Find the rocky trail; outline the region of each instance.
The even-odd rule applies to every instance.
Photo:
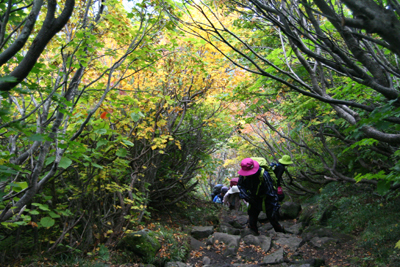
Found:
[[[219,267],[224,266],[240,266],[244,267],[261,266],[299,266],[303,267],[312,266],[373,266],[368,264],[369,253],[355,246],[355,237],[337,232],[324,228],[316,228],[303,233],[303,224],[294,219],[282,221],[287,233],[276,233],[266,218],[265,214],[261,214],[259,218],[259,236],[254,236],[247,227],[248,216],[241,212],[231,212],[223,210],[220,217],[220,222],[218,226],[194,226],[191,231],[191,252],[189,260],[185,263],[172,262],[167,264],[168,267],[177,266],[190,266],[194,267],[201,266]]]

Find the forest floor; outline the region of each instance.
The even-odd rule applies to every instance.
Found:
[[[316,259],[322,259],[326,264],[321,266],[350,266],[365,267],[376,266],[372,260],[371,253],[357,245],[357,233],[353,233],[354,239],[347,242],[335,243],[327,246],[323,249],[317,249],[306,242],[295,251],[285,248],[285,256],[284,261],[287,263],[293,262],[297,259],[307,260]],[[235,257],[228,257],[224,256],[224,246],[220,244],[207,245],[207,246],[191,252],[187,262],[191,265],[197,267],[205,265],[206,262],[210,262],[210,266],[219,266],[223,267],[243,265],[266,266],[262,263],[264,257],[275,252],[280,247],[273,245],[268,252],[263,251],[260,246],[248,245],[241,241],[240,246]],[[158,214],[158,220],[164,221],[177,222],[180,224],[190,225],[194,221],[187,221],[187,217],[183,218],[177,213],[166,212]],[[261,223],[260,231],[260,235],[270,236],[274,244],[277,238],[276,233],[272,230],[267,230],[263,225],[269,223],[266,221]],[[296,220],[287,220],[280,222],[284,225],[296,224]],[[206,238],[198,241],[207,242]],[[299,234],[297,237],[302,238]]]

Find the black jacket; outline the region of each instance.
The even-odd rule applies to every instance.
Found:
[[[248,176],[239,176],[239,180],[237,185],[240,191],[239,196],[248,202],[252,202],[252,200],[266,196],[274,197],[277,195],[276,191],[273,186],[273,182],[271,177],[268,172],[264,170],[263,176],[261,178],[260,176],[263,169],[260,167],[258,171],[254,175]]]

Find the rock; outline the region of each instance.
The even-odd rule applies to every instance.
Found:
[[[187,263],[179,262],[167,262],[165,265],[165,267],[187,267],[189,266],[185,264]]]
[[[246,229],[242,229],[240,233],[240,236],[243,238],[248,235],[254,235],[254,233],[248,228],[244,228]]]
[[[274,242],[282,248],[288,248],[293,252],[297,250],[304,242],[303,239],[293,236],[289,234],[284,234],[280,233],[276,236],[278,236],[278,239]]]
[[[258,217],[258,220],[262,222],[266,221],[267,220],[268,220],[266,213],[262,212],[261,212]]]
[[[260,243],[261,248],[266,252],[268,252],[269,251],[271,247],[272,239],[269,237],[262,235],[263,236],[259,236],[258,239]]]
[[[304,233],[302,234],[302,238],[307,242],[311,240],[312,238],[317,237],[328,237],[335,238],[339,243],[344,242],[348,242],[354,239],[354,237],[353,236],[341,233],[335,232],[328,228],[321,227],[315,226],[317,227],[308,227]]]
[[[281,206],[280,210],[280,215],[282,219],[294,219],[298,217],[301,210],[301,206],[299,203],[291,202],[284,202]]]
[[[205,238],[213,234],[214,230],[214,227],[212,226],[196,226],[192,228],[191,233],[192,236],[197,239]]]
[[[308,242],[315,248],[320,249],[324,248],[329,245],[337,243],[337,239],[326,237],[314,237]]]
[[[211,263],[211,259],[209,257],[205,256],[202,261],[203,265],[209,265]]]
[[[273,227],[271,224],[272,223],[267,223],[263,225],[258,229],[261,231],[268,231],[274,228]]]
[[[250,245],[260,246],[261,244],[258,238],[258,236],[250,235],[248,235],[244,237],[243,240],[245,244]]]
[[[248,245],[252,245],[259,246],[266,252],[267,252],[270,250],[272,241],[270,237],[264,236],[263,235],[257,236],[252,235],[248,235],[243,238],[244,243]]]
[[[150,231],[151,230],[145,229],[140,231],[128,234],[119,242],[118,247],[128,249],[141,256],[146,260],[153,259],[158,251],[162,247],[157,238],[158,233]]]
[[[219,232],[221,232],[233,235],[240,235],[240,229],[237,229],[229,225],[220,225],[219,230]]]
[[[206,247],[206,245],[202,242],[192,237],[190,237],[190,246],[192,250],[198,250],[202,247]]]
[[[290,227],[286,228],[285,227],[286,232],[293,234],[298,235],[301,233],[303,225],[304,224],[300,222],[300,223],[295,224]]]
[[[284,259],[284,252],[283,248],[281,248],[279,249],[273,253],[264,257],[263,259],[263,263],[266,264],[276,264],[283,263]]]
[[[213,236],[212,241],[213,245],[217,240],[222,243],[225,244],[226,248],[224,254],[226,256],[231,256],[236,255],[236,253],[239,247],[240,241],[240,236],[226,234],[224,233],[215,232]]]

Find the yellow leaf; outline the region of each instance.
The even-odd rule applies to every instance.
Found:
[[[400,240],[396,243],[395,248],[396,248],[400,249]]]

